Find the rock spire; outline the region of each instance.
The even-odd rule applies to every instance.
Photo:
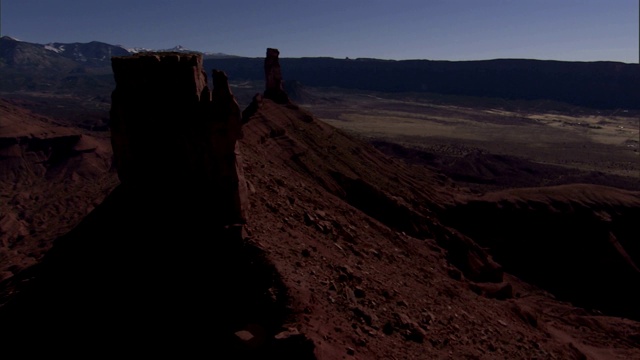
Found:
[[[283,82],[281,70],[279,62],[279,50],[272,48],[267,48],[266,57],[264,63],[266,86],[264,93],[264,97],[270,99],[279,104],[286,104],[290,102],[289,98],[283,87]]]

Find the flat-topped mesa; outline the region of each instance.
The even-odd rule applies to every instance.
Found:
[[[207,76],[203,68],[203,60],[201,54],[169,53],[144,53],[130,56],[112,58],[112,66],[117,86],[112,94],[111,119],[111,138],[114,155],[114,163],[122,183],[136,192],[160,196],[186,205],[205,204],[216,208],[215,213],[221,216],[220,221],[229,224],[243,222],[247,200],[237,142],[241,137],[241,114],[239,106],[229,88],[226,74],[221,71],[213,70],[213,92],[207,87]]]
[[[279,60],[279,50],[272,48],[268,48],[266,54],[264,64],[266,83],[264,94],[264,98],[270,99],[277,103],[282,104],[290,103],[290,99],[284,89],[283,82]]]

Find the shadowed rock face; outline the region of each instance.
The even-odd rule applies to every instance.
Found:
[[[489,249],[494,257],[506,270],[524,280],[548,290],[559,298],[589,309],[596,309],[607,314],[636,320],[640,319],[640,295],[636,290],[640,285],[640,246],[638,242],[640,231],[636,223],[640,215],[640,193],[602,186],[582,184],[571,184],[562,186],[518,189],[493,192],[458,204],[442,213],[440,217],[442,221],[474,239],[478,244]]]
[[[245,222],[246,193],[237,141],[241,138],[241,111],[229,88],[226,75],[221,71],[213,70],[213,91],[209,90],[200,55],[175,53],[162,54],[145,54],[134,56],[113,58],[113,69],[117,85],[112,95],[111,130],[115,164],[121,183],[134,187],[136,191],[152,195],[160,193],[168,199],[179,201],[189,199],[191,205],[201,205],[205,211],[211,212],[212,219],[218,226]]]
[[[264,97],[270,99],[279,104],[285,104],[290,102],[287,93],[284,91],[283,82],[279,60],[279,51],[273,48],[269,48],[268,47],[264,64],[266,82],[266,86],[264,94]]]

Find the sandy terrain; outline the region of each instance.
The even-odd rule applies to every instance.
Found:
[[[464,145],[469,150],[474,149],[493,154],[516,156],[536,162],[635,178],[640,178],[639,140],[640,114],[623,110],[605,111],[552,104],[542,101],[501,102],[494,100],[470,99],[432,96],[416,94],[366,94],[333,89],[307,89],[311,101],[303,105],[321,119],[334,126],[367,139],[380,139],[418,149],[449,155],[463,155],[456,144]]]

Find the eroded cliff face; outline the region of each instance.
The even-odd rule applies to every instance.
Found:
[[[269,356],[289,351],[297,359],[309,357],[311,344],[303,338],[294,336],[276,338],[288,314],[286,290],[275,268],[258,248],[249,243],[244,230],[247,195],[237,140],[242,137],[240,108],[230,90],[225,72],[212,70],[213,90],[209,90],[200,54],[149,53],[134,56],[112,58],[116,81],[111,112],[111,129],[114,163],[121,183],[71,231],[56,239],[42,261],[31,269],[27,283],[0,309],[0,337],[4,350],[27,352],[21,345],[26,341],[52,346],[51,353],[79,354],[77,344],[110,352],[139,351],[149,354],[173,354],[234,353],[239,358],[250,358],[256,350]],[[249,347],[236,332],[252,328],[254,340]],[[57,331],[62,323],[67,331]]]
[[[121,182],[139,192],[155,193],[173,200],[189,200],[190,206],[199,205],[212,213],[212,220],[217,225],[241,224],[245,222],[246,194],[239,150],[237,141],[242,137],[240,108],[229,88],[225,72],[212,70],[213,88],[210,92],[200,55],[177,53],[150,53],[131,56],[113,58],[113,70],[117,85],[112,95],[111,122],[111,135],[115,164]]]

